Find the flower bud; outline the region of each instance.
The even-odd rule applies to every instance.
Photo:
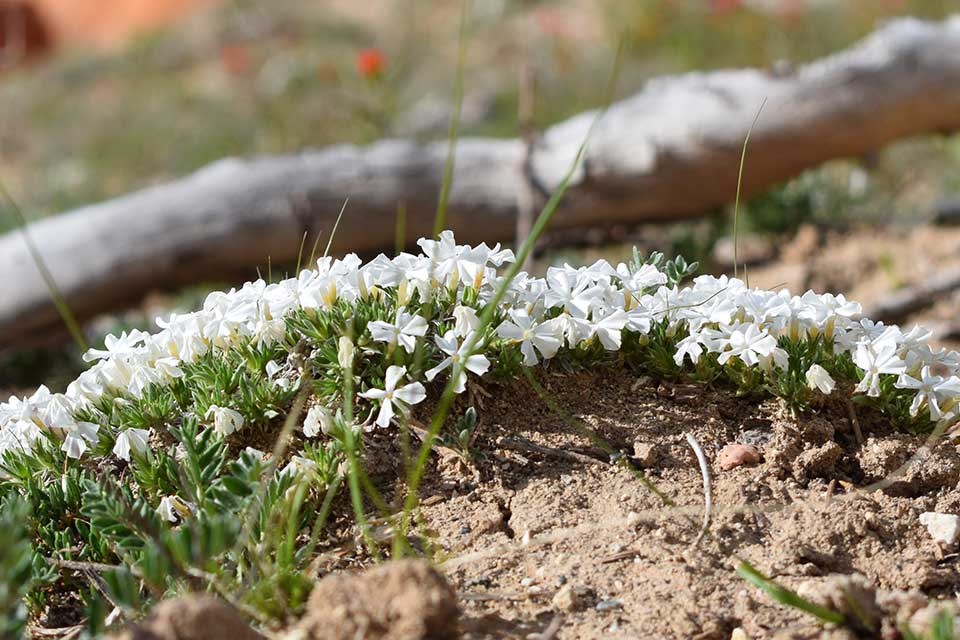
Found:
[[[825,394],[830,394],[835,387],[835,382],[827,371],[821,366],[817,364],[813,364],[806,373],[807,386],[811,389],[818,389]]]
[[[351,367],[354,357],[354,345],[351,339],[346,336],[339,337],[338,346],[338,361],[342,369],[347,369]]]

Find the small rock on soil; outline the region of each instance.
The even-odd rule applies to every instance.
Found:
[[[726,445],[719,453],[718,458],[720,466],[723,470],[729,470],[739,466],[750,464],[754,464],[760,461],[760,453],[758,449],[751,445],[734,443]]]

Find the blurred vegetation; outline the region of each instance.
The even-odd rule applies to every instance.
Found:
[[[68,51],[28,67],[7,72],[0,83],[0,165],[4,179],[30,219],[38,218],[181,176],[226,156],[292,152],[304,147],[369,142],[388,134],[443,139],[452,102],[459,1],[384,0],[374,6],[342,0],[323,2],[231,0],[171,28],[139,37],[120,51]],[[599,104],[606,69],[621,38],[626,44],[620,95],[632,94],[651,76],[702,69],[803,63],[845,47],[874,30],[883,20],[906,15],[938,20],[957,8],[955,0],[600,0],[494,0],[472,3],[462,135],[517,136],[519,68],[528,63],[538,71],[535,125],[540,128]],[[765,236],[789,234],[803,224],[840,226],[863,223],[910,224],[927,220],[939,200],[960,191],[960,136],[908,140],[872,157],[831,162],[744,204],[744,231]],[[731,233],[727,210],[706,221],[634,233],[628,242],[701,261],[708,271],[715,243]],[[56,350],[0,355],[0,387],[32,386],[66,356]],[[154,310],[138,310],[92,330],[92,340],[129,325],[149,327]],[[570,251],[557,251],[547,261],[583,259]],[[0,213],[0,232],[12,228],[14,220]]]
[[[283,152],[340,142],[366,142],[391,133],[443,137],[443,107],[448,107],[452,91],[452,52],[455,45],[458,2],[383,2],[377,12],[344,2],[314,3],[276,0],[268,6],[251,0],[236,0],[169,29],[138,38],[123,50],[106,53],[74,51],[6,75],[0,87],[4,126],[0,127],[0,155],[4,176],[29,215],[39,217],[179,176],[225,156]],[[750,4],[739,0],[539,1],[474,2],[467,74],[468,96],[480,113],[464,122],[464,135],[517,135],[517,81],[515,70],[525,63],[534,64],[539,74],[536,121],[540,127],[597,104],[602,72],[621,36],[628,46],[621,92],[633,92],[646,78],[665,73],[735,66],[770,66],[780,60],[798,63],[828,54],[869,33],[882,19],[907,14],[940,19],[956,4],[947,0],[849,0],[829,2],[794,0]],[[383,54],[383,72],[367,76],[358,66],[358,54],[369,47]],[[934,159],[958,161],[960,150],[954,146]],[[430,106],[442,121],[429,127]]]

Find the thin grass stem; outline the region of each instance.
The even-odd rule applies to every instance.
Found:
[[[4,183],[0,180],[0,193],[21,233],[33,261],[39,272],[50,295],[56,309],[73,340],[82,352],[89,350],[89,345],[77,320],[48,267],[30,233],[28,223],[19,206],[7,189]]]
[[[444,167],[434,224],[433,234],[436,238],[446,227],[447,210],[452,183],[463,98],[464,70],[466,54],[468,17],[470,6],[470,0],[462,0],[461,11],[455,84],[454,106],[448,133],[448,151]]]
[[[746,154],[748,143],[753,130],[768,99],[764,98],[745,137],[742,149],[739,167],[734,212],[734,245],[733,249],[734,277],[737,277],[738,273],[739,256],[738,252],[739,236],[739,208],[742,180]]]

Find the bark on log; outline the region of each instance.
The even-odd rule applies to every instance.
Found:
[[[593,131],[588,150],[553,224],[557,228],[695,217],[730,202],[735,191],[741,145],[764,98],[768,103],[752,134],[742,190],[748,197],[827,159],[862,155],[905,136],[960,130],[960,20],[958,16],[937,24],[908,19],[892,22],[849,50],[785,73],[750,70],[693,73],[650,81],[640,93],[614,104]],[[429,233],[447,147],[445,142],[422,145],[410,141],[390,140],[363,147],[344,145],[287,156],[223,160],[184,179],[37,222],[30,228],[71,308],[82,318],[131,302],[152,288],[167,288],[207,279],[249,275],[270,256],[274,264],[295,260],[303,231],[328,233],[345,197],[351,200],[334,243],[334,251],[370,252],[394,246],[394,218],[399,205],[406,205],[408,241]],[[518,190],[524,188],[524,145],[520,140],[462,139],[458,144],[447,225],[464,241],[509,240],[514,234]],[[0,346],[60,330],[60,322],[21,236],[16,231],[0,238],[0,271],[5,277],[0,294]],[[530,158],[529,172],[543,197],[560,183],[595,116],[591,111],[547,129]]]

